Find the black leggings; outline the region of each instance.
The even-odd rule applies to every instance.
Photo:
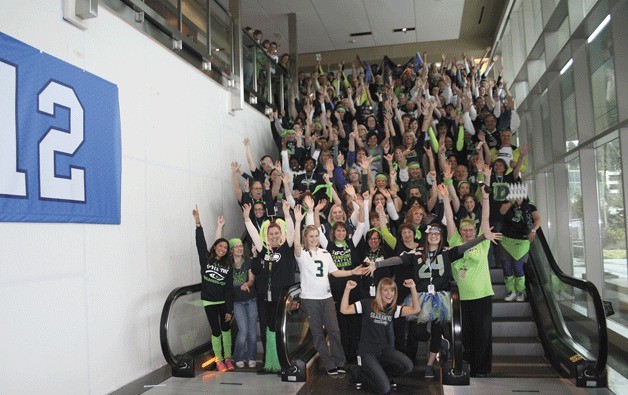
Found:
[[[225,315],[227,314],[226,303],[214,305],[209,305],[205,306],[205,310],[213,336],[216,337],[220,336],[222,332],[228,331],[230,328],[230,322],[225,322]]]
[[[264,309],[265,323],[267,327],[271,332],[275,332],[276,320],[278,301],[263,301]]]

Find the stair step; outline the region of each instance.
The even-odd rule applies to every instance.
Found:
[[[497,269],[490,269],[491,282],[495,283],[503,283],[504,281],[503,273],[503,269],[499,268]]]
[[[534,337],[493,337],[493,355],[498,356],[543,356],[544,352],[543,348],[538,338]]]
[[[527,302],[506,302],[501,299],[494,299],[492,305],[493,317],[532,317],[532,312],[530,304]]]
[[[506,289],[505,284],[501,283],[493,283],[492,286],[494,293],[493,299],[496,299],[503,300],[506,295]]]
[[[510,355],[501,355],[497,356],[494,356],[492,360],[493,366],[497,365],[510,366],[533,365],[549,365],[549,361],[545,357],[544,355],[539,356],[537,355],[524,355],[520,356]]]
[[[498,317],[494,317],[492,323],[492,333],[494,337],[536,337],[538,333],[537,330],[536,323],[529,318]]]

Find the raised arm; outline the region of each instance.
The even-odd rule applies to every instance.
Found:
[[[357,286],[356,282],[352,280],[348,280],[346,284],[342,299],[341,301],[340,312],[345,315],[356,314],[356,309],[354,304],[349,305],[349,297],[351,290]]]
[[[246,229],[248,233],[252,240],[255,247],[258,252],[262,252],[263,245],[258,231],[252,223],[250,219],[250,215],[251,205],[246,204],[242,206],[243,210],[243,215]]]
[[[300,229],[302,220],[304,216],[301,209],[301,205],[296,205],[294,212],[295,217],[294,230],[294,254],[296,257],[300,257],[302,248],[301,245],[301,233]],[[288,215],[289,217],[289,212]]]
[[[456,231],[457,231],[453,213],[450,202],[449,196],[449,192],[447,186],[443,184],[438,185],[438,190],[439,194],[443,199],[444,210],[447,228],[447,238],[448,240],[455,235]]]
[[[223,230],[225,222],[224,217],[221,215],[217,217],[217,226],[216,228],[214,241],[215,241],[223,237]]]
[[[294,224],[292,218],[290,214],[290,205],[286,200],[282,200],[282,206],[284,215],[284,219],[286,224],[286,241],[288,244],[288,246],[293,246],[295,237]]]
[[[250,140],[246,137],[243,141],[243,143],[245,147],[248,165],[251,172],[253,173],[257,168],[253,159],[250,146]]]
[[[239,179],[238,178],[240,174],[241,170],[241,166],[237,161],[236,163],[235,161],[231,163],[232,177],[232,182],[235,196],[238,202],[242,202],[242,197],[243,193],[239,183]]]

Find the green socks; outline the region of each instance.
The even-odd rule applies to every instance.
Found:
[[[268,372],[281,372],[281,367],[279,363],[278,358],[276,344],[276,338],[275,333],[267,329],[266,334],[266,351],[264,369]]]
[[[507,293],[511,293],[515,292],[515,277],[513,276],[508,276],[507,278],[506,276],[504,280],[505,284]]]
[[[517,292],[525,295],[526,291],[525,284],[525,276],[521,276],[523,277],[516,277],[514,278],[515,288]]]
[[[214,354],[218,361],[222,361],[224,358],[223,359],[221,336],[211,336],[211,341],[212,347]]]
[[[222,340],[224,357],[227,359],[227,358],[231,358],[232,343],[231,330],[227,330],[229,331],[223,331],[222,334]]]

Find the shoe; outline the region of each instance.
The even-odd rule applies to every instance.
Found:
[[[346,369],[343,367],[337,367],[337,369],[336,369],[339,375],[340,374],[346,374]]]
[[[239,368],[244,368],[245,366],[245,365],[244,361],[237,361],[235,364],[236,367]]]
[[[256,368],[257,364],[255,360],[249,360],[248,363],[248,367],[251,368]]]
[[[427,379],[431,379],[435,377],[434,373],[434,369],[433,365],[426,365],[425,372],[425,378]]]
[[[522,293],[517,293],[515,301],[516,300],[518,302],[524,302],[525,300],[525,295]]]
[[[517,297],[517,293],[516,292],[512,292],[504,298],[505,301],[510,302],[514,301]]]
[[[217,361],[216,364],[216,370],[220,372],[226,372],[229,370],[223,361]]]
[[[396,390],[397,388],[397,383],[395,383],[391,378],[389,382],[390,384],[391,390]]]
[[[360,390],[362,387],[362,383],[359,379],[359,375],[358,373],[360,369],[360,367],[356,365],[351,365],[349,368],[349,382],[357,389],[355,390]],[[358,379],[355,378],[358,377]]]
[[[334,369],[327,370],[328,377],[329,376],[333,378],[337,378],[339,376],[338,371],[336,368],[332,368]]]
[[[231,371],[235,370],[235,367],[231,359],[230,358],[226,358],[225,361],[225,365],[229,371]]]

